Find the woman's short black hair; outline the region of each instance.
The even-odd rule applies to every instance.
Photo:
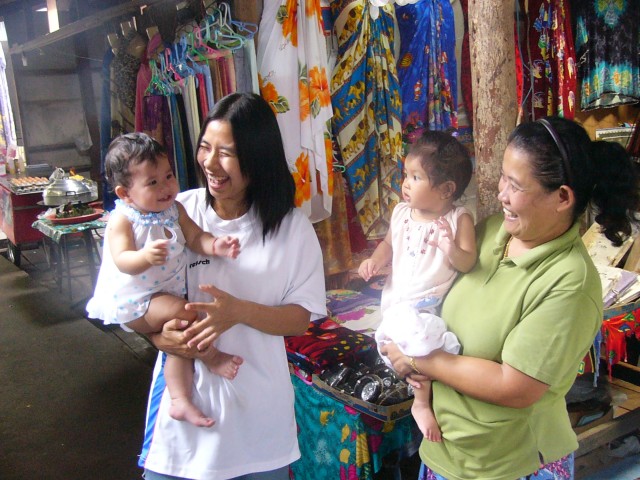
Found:
[[[584,212],[591,202],[596,208],[596,222],[602,226],[603,232],[614,244],[619,245],[632,231],[631,224],[637,222],[636,213],[640,205],[637,168],[624,148],[617,143],[601,141],[592,142],[584,128],[574,121],[559,117],[545,117],[546,125],[540,121],[521,124],[512,132],[508,140],[508,147],[514,148],[527,154],[535,178],[548,191],[554,191],[564,185],[569,186],[574,192],[576,203],[573,213],[574,222]]]
[[[112,190],[117,186],[130,187],[130,167],[148,161],[156,165],[159,157],[167,155],[166,149],[158,142],[150,136],[144,133],[138,132],[119,135],[111,143],[105,157],[105,176]]]
[[[269,233],[277,231],[281,222],[288,212],[294,208],[295,184],[287,163],[281,133],[275,115],[268,103],[259,95],[251,93],[233,93],[221,99],[208,114],[203,123],[197,144],[196,157],[205,131],[211,121],[222,121],[230,124],[241,172],[249,182],[246,191],[248,206],[254,208],[262,223],[264,240]],[[207,191],[207,201],[212,207],[215,202],[215,198]],[[197,168],[199,179],[204,185],[204,176],[202,170]]]

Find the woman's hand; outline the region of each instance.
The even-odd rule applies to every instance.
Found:
[[[242,301],[223,291],[211,285],[201,285],[199,289],[209,294],[213,297],[213,302],[194,302],[188,303],[185,307],[186,310],[193,310],[206,313],[203,319],[195,321],[184,333],[189,347],[197,348],[198,351],[204,351],[224,332],[238,323],[236,320],[239,316],[236,312]]]
[[[190,324],[185,320],[175,319],[165,323],[161,332],[153,334],[149,334],[148,337],[155,347],[164,352],[175,355],[187,358],[195,358],[198,354],[197,350],[188,346],[187,341],[188,339],[185,334],[185,328]]]
[[[400,351],[396,344],[391,342],[381,346],[381,353],[388,358],[397,374],[415,388],[421,388],[421,382],[429,380],[429,377],[416,373],[413,368],[410,362],[411,358]]]

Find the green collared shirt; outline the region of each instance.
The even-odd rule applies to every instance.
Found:
[[[441,443],[423,442],[420,455],[433,470],[451,480],[460,479],[512,480],[533,472],[543,463],[554,461],[574,451],[578,445],[567,414],[565,396],[575,380],[580,363],[593,341],[602,322],[602,292],[599,276],[579,235],[578,223],[561,236],[514,259],[503,257],[508,235],[502,226],[502,215],[495,215],[478,226],[478,262],[471,272],[460,276],[445,300],[442,315],[450,330],[456,334],[462,346],[461,354],[505,363],[548,385],[550,390],[532,407],[520,409],[492,405],[460,394],[441,383],[433,382],[434,409],[445,440]]]

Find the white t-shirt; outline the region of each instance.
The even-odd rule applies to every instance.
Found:
[[[217,348],[227,353],[240,355],[244,360],[235,379],[231,380],[210,373],[200,361],[195,362],[193,402],[217,422],[210,428],[198,428],[187,422],[174,420],[167,414],[170,401],[162,375],[162,353],[156,365],[149,401],[145,439],[139,465],[156,472],[185,478],[222,480],[255,472],[273,470],[287,465],[300,457],[294,413],[294,394],[289,375],[283,337],[270,335],[243,325],[236,325],[224,333],[216,344]],[[211,284],[237,297],[270,306],[297,304],[310,311],[312,321],[326,315],[325,286],[321,251],[313,226],[302,212],[295,210],[286,216],[276,234],[268,237],[263,246],[262,231],[251,211],[241,218],[228,221],[220,219],[212,208],[206,208],[205,189],[198,189],[182,193],[178,199],[196,223],[216,236],[231,235],[240,239],[241,252],[236,259],[203,257],[189,251],[187,268],[188,298],[192,301],[211,301],[209,295],[200,291],[198,285]]]

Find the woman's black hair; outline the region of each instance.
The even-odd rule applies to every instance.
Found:
[[[576,202],[573,212],[573,222],[582,215],[591,202],[596,208],[595,221],[601,225],[604,235],[615,245],[620,245],[626,237],[632,234],[632,224],[637,222],[636,212],[640,206],[640,199],[637,168],[624,148],[617,143],[602,141],[592,142],[583,127],[573,121],[558,117],[546,117],[543,122],[539,121],[521,124],[512,132],[508,140],[508,146],[524,152],[528,155],[534,176],[547,191],[553,191],[566,184],[574,191]]]
[[[448,133],[441,131],[425,131],[409,148],[408,154],[416,156],[420,159],[421,166],[427,174],[432,185],[437,186],[447,181],[455,182],[456,189],[453,195],[453,200],[457,200],[462,196],[470,181],[473,171],[473,165],[468,151],[457,139]]]
[[[120,135],[111,142],[105,157],[105,176],[112,190],[117,186],[130,187],[130,167],[148,161],[156,165],[159,157],[167,155],[166,149],[158,142],[147,134],[139,132],[134,132]]]
[[[284,217],[294,208],[295,184],[287,164],[280,130],[274,113],[268,103],[259,95],[251,93],[233,93],[221,99],[208,114],[203,123],[197,144],[196,157],[206,128],[211,121],[229,122],[241,172],[248,181],[246,193],[248,206],[254,208],[262,224],[263,242],[269,234],[277,231]],[[213,208],[215,199],[207,189],[207,204]],[[199,179],[204,185],[204,176],[202,170],[197,168]]]

